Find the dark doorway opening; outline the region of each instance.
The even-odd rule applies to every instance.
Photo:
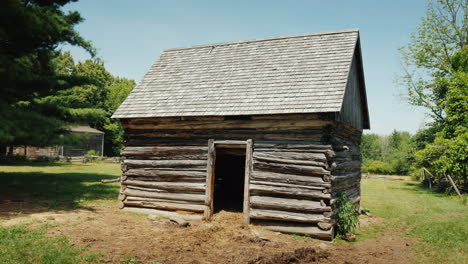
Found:
[[[217,148],[216,150],[214,190],[214,212],[218,212],[222,210],[228,211],[241,212],[243,209],[245,172],[246,154],[246,149],[245,148],[231,149]]]

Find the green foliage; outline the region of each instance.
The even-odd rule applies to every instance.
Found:
[[[410,169],[410,165],[413,159],[412,155],[414,147],[412,145],[412,136],[407,132],[393,131],[391,135],[364,134],[362,137],[361,146],[361,150],[363,162],[362,171],[383,174],[395,174],[404,175],[408,173]]]
[[[337,220],[336,218],[337,234],[343,236],[350,232],[354,232],[359,222],[359,208],[350,202],[349,198],[344,194],[340,193],[338,196],[336,207],[337,205]]]
[[[93,262],[97,258],[93,255],[81,255],[83,248],[74,248],[66,237],[51,237],[46,235],[47,228],[43,227],[38,229],[29,229],[19,226],[11,227],[0,227],[0,263],[9,264],[45,263],[58,264]]]
[[[0,156],[0,164],[5,164],[18,163],[22,163],[28,161],[28,159],[26,156],[22,155],[18,155],[14,154],[16,155]]]
[[[75,63],[69,52],[66,52],[59,55],[56,59],[57,71],[89,80],[85,86],[78,83],[69,83],[70,88],[47,98],[49,102],[65,106],[74,106],[67,113],[70,119],[89,124],[93,127],[104,132],[105,132],[104,143],[104,154],[108,156],[114,156],[119,154],[123,144],[123,130],[119,121],[110,118],[113,113],[129,94],[136,84],[133,80],[113,76],[106,70],[102,61],[98,59]]]
[[[37,157],[32,161],[37,162],[44,162],[42,163],[57,162],[59,160],[58,157],[43,156],[39,156]]]
[[[64,134],[63,127],[70,121],[65,116],[67,106],[63,107],[41,100],[64,89],[64,84],[69,82],[70,76],[64,76],[57,72],[53,61],[57,54],[56,48],[60,45],[65,43],[81,47],[94,56],[94,50],[89,42],[85,41],[74,28],[82,19],[77,11],[65,13],[60,8],[72,1],[68,0],[35,1],[15,0],[4,0],[0,9],[0,39],[2,39],[2,51],[0,55],[0,78],[2,82],[0,89],[2,96],[0,100],[0,142],[1,151],[5,145],[39,145],[54,144],[60,134]]]
[[[76,63],[69,52],[61,53],[57,50],[58,46],[66,43],[84,48],[94,57],[95,51],[91,44],[83,39],[74,28],[82,19],[78,12],[65,13],[60,9],[71,0],[31,1],[19,0],[5,0],[0,11],[0,37],[2,41],[2,52],[0,56],[0,79],[2,80],[0,106],[0,156],[6,147],[19,145],[40,146],[63,144],[67,133],[66,127],[75,124],[88,124],[106,133],[105,142],[105,154],[110,155],[117,155],[122,147],[123,131],[118,121],[109,118],[135,86],[134,81],[112,76],[106,69],[101,59],[97,58]]]
[[[85,157],[89,157],[98,156],[98,153],[94,150],[89,150],[85,155]]]
[[[409,103],[426,108],[431,114],[433,121],[415,135],[414,142],[415,149],[413,170],[422,167],[426,167],[436,175],[436,181],[443,179],[448,173],[463,190],[468,184],[467,174],[468,154],[468,86],[468,1],[446,0],[438,0],[429,3],[427,13],[408,46],[402,49],[402,53],[407,69],[403,77],[404,83],[407,88]]]
[[[378,160],[365,160],[362,165],[362,170],[365,172],[370,172],[374,173],[390,175],[391,174],[395,174],[395,172],[391,166],[391,165],[382,161]]]
[[[402,78],[402,83],[407,89],[408,100],[410,104],[422,107],[430,111],[431,115],[436,122],[443,122],[445,115],[444,111],[446,103],[447,87],[445,78],[451,75],[452,71],[456,68],[456,64],[462,61],[454,59],[454,55],[468,44],[468,1],[460,0],[435,0],[429,2],[427,12],[416,32],[411,35],[411,41],[407,46],[400,49],[405,65],[405,72]]]

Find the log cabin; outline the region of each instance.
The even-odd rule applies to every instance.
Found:
[[[112,116],[120,120],[125,132],[125,147],[122,151],[121,207],[130,210],[141,208],[151,213],[167,216],[175,214],[208,220],[219,210],[236,210],[242,213],[244,223],[261,225],[268,229],[286,233],[295,233],[328,240],[333,240],[336,215],[336,198],[339,193],[344,193],[358,206],[360,199],[361,159],[359,147],[362,131],[370,128],[359,36],[359,30],[339,31],[169,49],[163,52],[138,85]]]

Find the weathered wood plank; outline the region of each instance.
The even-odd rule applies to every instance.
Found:
[[[135,160],[125,159],[122,163],[130,167],[157,167],[161,168],[166,167],[179,167],[200,168],[205,168],[207,163],[206,161],[202,160]]]
[[[285,152],[254,152],[254,157],[259,159],[264,158],[270,158],[289,159],[301,161],[312,161],[323,162],[327,162],[327,158],[325,154],[326,153],[305,153]]]
[[[180,177],[182,176],[174,177],[141,177],[127,176],[123,176],[126,178],[122,181],[131,180],[141,181],[152,182],[202,182],[206,182],[206,177]]]
[[[298,165],[315,166],[322,167],[326,169],[328,168],[328,164],[326,162],[322,162],[307,160],[303,160],[293,159],[289,158],[289,159],[282,157],[284,158],[275,157],[271,156],[269,157],[260,155],[262,154],[260,153],[254,155],[254,158],[256,161],[273,163],[278,164],[289,164]]]
[[[314,201],[294,199],[283,198],[263,196],[252,195],[250,198],[250,202],[251,206],[256,207],[260,207],[280,209],[293,210],[312,212],[322,212],[331,211],[331,207],[327,206],[323,206],[320,201]]]
[[[130,169],[126,171],[123,175],[127,176],[150,177],[185,177],[202,178],[206,178],[206,171],[202,170],[196,170],[198,171],[192,170],[180,170],[160,169],[156,169],[140,168],[138,169]]]
[[[203,216],[196,214],[181,214],[174,212],[162,210],[152,209],[148,208],[130,207],[126,207],[122,209],[123,211],[132,212],[151,215],[155,215],[169,218],[174,217],[178,217],[188,221],[197,220],[201,220]]]
[[[326,217],[322,214],[303,213],[286,211],[275,210],[267,209],[263,209],[251,208],[250,213],[250,217],[254,219],[278,220],[283,221],[302,222],[306,223],[329,222],[332,220]]]
[[[246,155],[245,172],[244,179],[243,208],[243,220],[246,225],[250,224],[250,207],[249,203],[250,199],[250,192],[249,188],[251,179],[252,166],[253,152],[253,142],[250,138],[248,141],[247,139],[246,150]]]
[[[340,161],[342,162],[337,162],[336,165],[337,165],[334,170],[347,170],[360,169],[361,167],[361,161]]]
[[[266,162],[258,161],[254,161],[254,169],[277,172],[290,172],[295,174],[310,175],[330,175],[331,173],[330,171],[323,168],[324,167],[312,166],[297,165],[287,164],[282,164]]]
[[[315,226],[306,225],[302,224],[297,224],[282,222],[275,222],[271,221],[265,223],[259,222],[256,224],[263,226],[267,229],[272,231],[290,234],[295,234],[306,235],[315,238],[330,241],[332,241],[334,237],[334,231],[333,227],[328,230],[322,230]]]
[[[179,190],[200,191],[205,191],[205,183],[182,182],[151,182],[147,181],[129,180],[124,181],[126,182],[121,183],[128,186],[139,186],[143,187],[156,188],[172,190]]]
[[[288,149],[301,150],[307,150],[311,151],[316,150],[321,150],[325,151],[328,150],[332,150],[332,145],[328,145],[308,144],[286,144],[266,143],[256,143],[255,145],[255,149],[270,149],[274,150],[275,149],[284,151]]]
[[[251,128],[274,127],[287,127],[288,129],[318,127],[329,124],[332,124],[332,121],[312,120],[286,120],[282,121],[274,120],[226,120],[222,121],[188,121],[166,122],[155,122],[151,124],[123,124],[122,126],[127,129],[217,129],[240,128]]]
[[[124,148],[121,152],[121,156],[150,156],[163,155],[184,154],[188,154],[199,153],[206,154],[207,150],[207,147],[195,146],[182,146],[160,147],[133,147],[129,146]]]
[[[188,201],[180,200],[163,199],[157,198],[138,197],[132,196],[126,196],[124,200],[131,201],[142,201],[155,202],[174,203],[194,204],[203,205],[203,202]]]
[[[214,203],[213,198],[214,190],[215,170],[216,150],[214,140],[210,139],[208,142],[208,158],[207,165],[206,188],[204,200],[205,204],[204,219],[209,220],[213,214],[214,208]]]
[[[328,189],[322,186],[307,186],[302,184],[286,183],[277,182],[265,181],[251,180],[250,182],[251,184],[255,184],[271,186],[285,187],[292,188],[301,188],[311,190],[318,190],[323,191]]]
[[[123,193],[128,196],[143,197],[150,198],[154,198],[169,199],[174,200],[195,201],[204,201],[204,197],[205,197],[203,193],[198,194],[188,193],[180,193],[160,192],[146,191],[134,189],[129,187],[124,190]]]
[[[178,210],[190,211],[199,212],[203,212],[205,207],[204,205],[191,204],[179,203],[156,202],[148,201],[131,201],[125,200],[123,202],[125,206],[141,207],[152,208],[162,209],[175,211]]]
[[[325,182],[320,175],[313,175],[309,176],[299,175],[280,173],[260,171],[253,170],[251,178],[254,180],[258,180],[275,182],[288,183],[307,186],[332,187],[330,182]]]
[[[263,193],[278,194],[298,196],[304,197],[315,198],[325,199],[329,199],[331,198],[331,194],[327,193],[323,193],[322,191],[318,190],[312,190],[301,188],[296,188],[276,186],[272,186],[255,184],[250,184],[250,192]]]

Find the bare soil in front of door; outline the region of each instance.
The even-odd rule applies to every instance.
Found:
[[[94,253],[99,254],[100,262],[111,263],[253,263],[257,264],[276,263],[408,263],[413,261],[409,246],[413,242],[404,237],[400,232],[385,231],[375,238],[369,238],[353,243],[345,243],[327,242],[268,231],[258,226],[244,227],[242,223],[242,214],[223,211],[215,214],[211,222],[191,222],[191,226],[183,227],[164,219],[150,220],[147,216],[121,212],[113,204],[95,206],[93,210],[81,210],[46,212],[33,212],[9,216],[9,220],[2,221],[3,226],[25,224],[31,228],[46,223],[52,224],[48,236],[67,236],[76,247],[86,247],[85,254]],[[379,219],[364,219],[364,225],[378,224]]]

